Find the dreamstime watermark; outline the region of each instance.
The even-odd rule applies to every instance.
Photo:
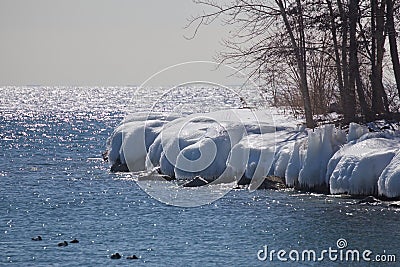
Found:
[[[324,261],[341,262],[363,262],[392,263],[396,262],[396,254],[387,253],[384,249],[382,253],[375,253],[369,249],[361,250],[347,248],[348,244],[346,239],[341,238],[337,240],[335,247],[330,247],[323,249],[308,249],[300,250],[294,249],[290,250],[282,249],[271,249],[266,245],[256,253],[259,261],[267,261],[274,262],[272,261],[291,262],[320,262]]]

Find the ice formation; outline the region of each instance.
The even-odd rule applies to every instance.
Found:
[[[126,164],[130,171],[152,170],[157,167],[161,173],[177,179],[188,180],[199,176],[209,182],[227,178],[237,181],[244,178],[250,181],[262,181],[267,174],[284,178],[288,186],[308,189],[322,186],[330,190],[332,194],[348,193],[358,195],[381,195],[389,197],[400,197],[400,136],[389,132],[369,133],[367,127],[351,123],[348,134],[330,124],[307,132],[301,127],[296,129],[294,121],[289,121],[281,116],[273,119],[265,115],[265,111],[257,114],[252,110],[240,109],[238,110],[226,110],[201,114],[194,114],[184,117],[176,115],[166,117],[165,114],[135,114],[128,117],[116,128],[108,142],[109,152],[108,156],[111,164]]]
[[[163,114],[153,114],[137,113],[139,114],[134,114],[126,118],[114,131],[109,139],[108,144],[109,149],[108,156],[109,161],[113,165],[118,163],[127,165],[130,171],[140,171],[145,169],[145,162],[148,149],[160,132],[164,124],[169,121],[176,119],[176,116],[166,116]]]
[[[326,177],[329,181],[331,193],[335,194],[342,193],[361,195],[376,195],[378,192],[378,179],[382,172],[394,157],[396,150],[399,150],[399,140],[379,138],[373,138],[354,143],[350,143],[346,145],[334,155],[329,162]]]
[[[397,154],[393,157],[391,161],[386,167],[381,174],[378,180],[378,191],[379,195],[383,195],[389,197],[396,197],[400,196],[400,150],[397,150]]]
[[[307,142],[308,146],[302,167],[299,172],[298,181],[301,187],[312,188],[312,187],[327,185],[325,178],[328,163],[334,153],[339,149],[341,145],[345,143],[345,136],[343,131],[335,130],[333,125],[325,125],[324,128],[320,128],[313,131],[309,131]]]
[[[270,146],[274,146],[274,137],[275,127],[269,122],[259,122],[251,119],[251,112],[246,110],[239,111],[223,111],[204,114],[194,114],[168,123],[157,137],[149,148],[147,162],[147,168],[160,167],[161,172],[178,179],[188,179],[196,176],[200,176],[210,181],[214,180],[221,176],[233,175],[236,179],[240,179],[245,173],[253,175],[256,170],[250,170],[252,167],[251,160],[258,164],[260,159],[256,156],[259,149],[254,146],[263,141],[263,135],[270,134],[264,141],[269,142]],[[249,164],[241,163],[249,158]],[[265,175],[264,173],[258,175]]]
[[[349,127],[349,131],[347,137],[347,142],[350,142],[359,138],[365,134],[369,132],[367,127],[365,126],[360,125],[356,123],[350,123]]]
[[[305,151],[304,149],[300,150],[300,146],[304,143],[300,142],[296,142],[294,145],[292,152],[289,159],[287,167],[285,173],[285,181],[288,186],[293,187],[297,186],[298,182],[298,178],[300,171],[302,168],[302,164],[304,156],[301,152]]]

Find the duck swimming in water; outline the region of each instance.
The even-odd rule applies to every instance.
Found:
[[[133,256],[128,256],[127,259],[137,259],[139,258],[135,255],[131,255]]]
[[[32,238],[32,241],[42,241],[42,238],[39,234],[39,236]]]
[[[113,254],[109,257],[112,259],[120,259],[121,257],[122,256],[118,253],[114,253],[116,254]]]
[[[79,243],[79,242],[76,238],[71,241],[69,242],[72,243]]]
[[[68,243],[69,242],[66,241],[58,243],[59,248],[60,247],[63,247],[68,246]]]

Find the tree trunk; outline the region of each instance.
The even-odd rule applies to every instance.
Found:
[[[349,88],[353,93],[357,87],[357,93],[359,100],[362,114],[369,118],[369,112],[367,103],[365,99],[364,89],[362,83],[360,75],[359,67],[358,54],[358,49],[356,31],[356,27],[359,15],[358,10],[359,0],[350,0],[349,7],[349,34],[350,38],[349,55]]]
[[[378,4],[378,0],[371,0],[371,32],[372,36],[371,51],[371,75],[372,97],[372,110],[374,114],[378,114],[387,113],[388,111],[387,95],[386,94],[383,85],[383,67],[384,45],[385,40],[384,29],[385,0],[382,0],[380,8]]]
[[[298,16],[300,40],[298,45],[295,38],[293,30],[289,22],[285,8],[282,0],[275,0],[278,6],[287,31],[289,35],[292,47],[294,50],[297,67],[299,73],[300,81],[300,90],[302,95],[306,120],[306,126],[309,128],[313,128],[315,125],[313,120],[312,111],[311,99],[310,98],[307,80],[306,60],[305,45],[304,32],[302,12],[300,0],[296,1],[299,14]]]
[[[365,117],[366,120],[369,121],[373,118],[372,114],[367,102],[366,99],[364,92],[365,92],[364,87],[359,69],[359,66],[358,57],[356,62],[357,66],[355,75],[356,79],[356,85],[358,97],[359,100],[362,113]]]
[[[351,86],[349,78],[350,74],[349,70],[348,55],[348,47],[347,49],[348,41],[348,31],[349,33],[348,24],[349,20],[347,12],[344,7],[341,0],[337,0],[338,7],[342,22],[342,61],[343,79],[343,83],[345,95],[343,104],[344,119],[345,123],[350,123],[348,122],[354,121],[356,112],[355,114],[356,109],[355,108],[356,104],[355,99],[354,85]]]
[[[349,92],[353,93],[354,91],[355,93],[355,78],[356,68],[358,68],[357,63],[357,48],[356,25],[357,19],[358,11],[357,13],[358,0],[350,0],[349,3],[349,43],[350,41],[349,48]]]
[[[376,21],[377,39],[377,70],[378,88],[380,92],[380,96],[382,97],[383,109],[383,113],[389,113],[389,108],[387,95],[384,89],[383,82],[383,62],[385,50],[384,46],[386,37],[385,32],[385,18],[386,4],[386,0],[381,0],[381,4],[377,11]]]
[[[345,98],[346,96],[343,83],[343,79],[341,63],[339,51],[339,47],[338,42],[336,30],[337,32],[337,30],[334,13],[333,11],[332,4],[330,0],[326,0],[326,2],[328,6],[330,17],[330,28],[334,47],[335,61],[336,75],[337,75],[340,98],[342,106],[342,110],[344,110],[343,103],[345,103]]]
[[[388,35],[390,49],[391,57],[396,84],[399,96],[400,98],[400,63],[397,45],[396,34],[396,32],[394,24],[394,0],[386,0],[387,2],[386,24],[387,35]]]

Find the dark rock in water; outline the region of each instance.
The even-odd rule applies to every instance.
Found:
[[[208,184],[208,181],[207,181],[201,177],[200,176],[196,176],[194,179],[182,185],[184,187],[198,187],[203,186]]]
[[[242,176],[242,177],[237,183],[238,186],[245,185],[249,185],[251,181],[251,179],[249,179],[244,176]]]
[[[149,175],[140,176],[138,177],[138,181],[170,181],[175,180],[175,179],[167,175],[153,174]]]
[[[111,172],[129,172],[129,169],[127,165],[122,163],[116,163],[118,162],[114,163],[111,167]]]
[[[39,234],[39,236],[32,238],[32,241],[42,241],[42,238]]]
[[[399,208],[400,208],[400,201],[395,201],[397,202],[393,202],[388,205],[388,207]]]
[[[110,258],[113,259],[120,259],[121,257],[121,255],[119,253],[115,253],[111,255]]]
[[[294,188],[301,191],[306,192],[316,193],[321,194],[330,194],[330,189],[328,184],[322,183],[323,184],[314,185],[310,187],[310,186],[303,185],[299,184],[296,184]]]
[[[105,162],[108,162],[109,158],[108,159],[109,152],[110,151],[106,150],[102,153],[102,157]]]
[[[161,175],[161,177],[167,181],[171,181],[175,180],[175,178],[167,175]]]
[[[128,256],[127,259],[137,259],[139,258],[135,255],[131,255],[133,256]]]
[[[400,208],[400,204],[398,203],[391,203],[387,206],[389,207],[398,208]]]
[[[76,238],[71,241],[69,242],[72,243],[79,243],[79,242]]]
[[[262,184],[257,188],[260,189],[275,189],[273,190],[285,189],[286,187],[284,180],[282,178],[275,176],[267,176],[264,180]]]
[[[357,202],[357,204],[365,204],[378,203],[382,202],[380,200],[372,196],[367,196],[367,197]]]
[[[69,242],[66,241],[58,243],[59,248],[60,247],[63,247],[68,246],[68,243]]]

